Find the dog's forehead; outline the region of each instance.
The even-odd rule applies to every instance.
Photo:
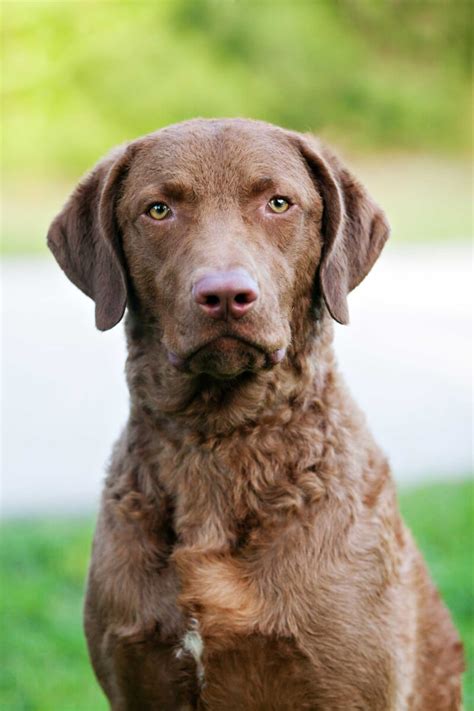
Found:
[[[137,142],[135,156],[128,175],[134,184],[173,180],[189,184],[198,192],[217,192],[240,189],[245,185],[267,177],[277,181],[282,180],[302,184],[310,182],[302,157],[294,142],[284,130],[264,123],[240,120],[214,121],[198,120],[172,126],[152,134]]]

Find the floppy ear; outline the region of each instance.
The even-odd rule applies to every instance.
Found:
[[[95,302],[95,317],[97,329],[108,330],[117,324],[123,316],[127,299],[126,276],[118,226],[115,211],[118,189],[129,164],[129,150],[121,147],[100,162],[79,184],[60,213],[51,224],[47,238],[48,245],[60,266],[73,283]]]
[[[327,149],[320,146],[315,139],[300,137],[300,148],[323,199],[323,248],[319,271],[319,280],[321,292],[331,316],[341,324],[347,324],[349,320],[347,296],[366,276],[378,257],[389,235],[389,226],[384,213],[370,197],[365,189],[338,160]]]

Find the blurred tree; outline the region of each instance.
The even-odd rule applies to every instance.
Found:
[[[84,169],[111,146],[169,123],[195,116],[246,115],[305,130],[313,130],[352,147],[363,149],[374,147],[461,150],[469,146],[469,102],[471,2],[459,0],[449,2],[396,0],[297,0],[292,4],[279,0],[163,0],[159,3],[85,0],[66,2],[18,2],[3,3],[4,165],[7,175],[67,175]]]

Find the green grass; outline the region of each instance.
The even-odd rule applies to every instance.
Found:
[[[400,506],[406,522],[410,527],[425,558],[432,576],[452,614],[465,646],[468,671],[464,678],[464,711],[474,711],[474,556],[473,552],[474,528],[474,482],[470,480],[462,482],[437,484],[402,493],[400,497]]]
[[[91,520],[51,520],[34,519],[6,521],[2,526],[2,544],[1,548],[2,580],[1,610],[3,619],[0,707],[9,711],[105,711],[107,706],[97,686],[88,662],[82,627],[81,612],[85,577],[93,527]],[[467,481],[461,483],[439,484],[403,492],[400,498],[401,508],[428,562],[431,571],[452,613],[465,642],[471,669],[474,661],[472,587],[473,484]],[[474,711],[474,684],[472,674],[465,682],[465,711]]]
[[[82,629],[82,604],[84,583],[93,528],[91,521],[67,520],[11,520],[2,526],[2,588],[1,605],[3,625],[2,636],[2,659],[0,675],[0,708],[11,711],[105,711],[107,706],[96,684],[88,660]]]

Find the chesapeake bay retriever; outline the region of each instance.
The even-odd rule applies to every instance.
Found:
[[[364,279],[378,256],[390,232],[384,214],[345,167],[314,139],[254,120],[190,120],[136,140],[108,156],[83,180],[49,230],[48,244],[69,279],[94,300],[97,328],[107,330],[120,322],[127,304],[129,420],[115,448],[106,482],[93,550],[85,612],[85,626],[93,667],[113,710],[143,711],[160,709],[374,711],[446,711],[460,708],[461,643],[411,536],[400,517],[389,467],[338,374],[332,349],[333,321],[348,323],[347,294]]]

